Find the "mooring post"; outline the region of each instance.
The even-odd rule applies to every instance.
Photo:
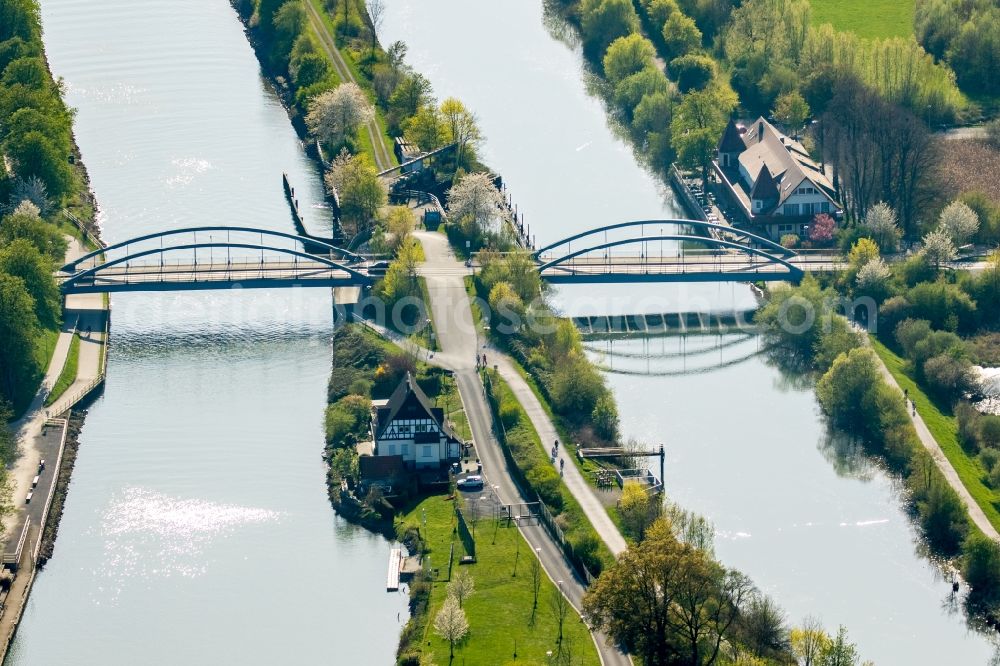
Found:
[[[665,493],[665,450],[663,444],[660,444],[659,450],[660,464],[660,470],[661,474],[660,478],[661,484]]]

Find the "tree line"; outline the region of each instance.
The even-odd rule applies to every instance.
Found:
[[[72,113],[63,100],[61,82],[53,81],[44,55],[38,2],[34,0],[0,0],[0,485],[7,489],[6,465],[16,456],[16,443],[5,425],[27,408],[45,372],[62,317],[62,299],[52,273],[65,257],[66,242],[55,218],[59,210],[86,191],[84,177],[75,166],[72,134]],[[10,510],[9,492],[0,492],[0,513]]]
[[[628,131],[639,153],[662,173],[672,160],[707,177],[717,142],[728,119],[736,113],[773,117],[791,133],[797,133],[811,116],[820,120],[804,141],[834,173],[834,180],[850,218],[857,219],[873,204],[885,200],[898,211],[906,236],[917,237],[931,220],[922,219],[926,208],[934,209],[935,168],[940,154],[928,126],[959,121],[976,110],[957,86],[953,70],[912,37],[868,40],[826,25],[812,26],[808,0],[638,0],[562,0],[560,5],[568,20],[579,28],[586,57],[601,76],[610,108]]]
[[[404,42],[396,42],[383,49],[377,39],[383,8],[379,0],[328,0],[324,5],[339,47],[349,65],[357,66],[357,83],[342,80],[309,26],[304,0],[253,0],[240,7],[258,41],[262,44],[266,63],[288,83],[293,91],[293,118],[330,155],[335,157],[326,179],[328,190],[338,198],[347,234],[363,239],[375,232],[376,212],[386,203],[388,191],[379,179],[368,135],[358,130],[374,120],[378,128],[392,137],[404,137],[425,152],[454,143],[455,152],[438,160],[446,170],[463,172],[483,169],[475,154],[482,137],[474,115],[455,97],[438,102],[428,80],[405,63],[407,48]]]
[[[856,666],[861,660],[842,625],[832,637],[815,618],[805,618],[801,626],[790,628],[784,611],[743,573],[726,567],[715,559],[712,548],[713,526],[669,503],[663,508],[662,497],[633,482],[627,483],[617,510],[632,542],[614,565],[603,572],[586,593],[582,609],[588,621],[649,666],[733,664],[760,666],[797,663],[818,666]]]
[[[990,96],[1000,94],[1000,81],[996,75],[996,68],[1000,60],[1000,7],[989,0],[917,0],[915,11],[915,33],[920,44],[933,56],[948,63],[955,72],[958,81],[964,89],[973,94]]]
[[[982,233],[978,214],[961,200],[947,205],[917,250],[904,261],[887,264],[880,254],[895,251],[902,235],[895,210],[881,202],[867,209],[860,224],[843,232],[842,242],[849,243],[848,269],[824,279],[826,286],[808,276],[799,287],[776,288],[758,318],[785,364],[813,369],[819,376],[815,392],[832,426],[853,436],[902,476],[908,491],[907,497],[927,541],[936,552],[957,559],[972,590],[969,600],[973,608],[993,608],[1000,599],[1000,547],[973,527],[961,502],[919,440],[907,412],[916,409],[898,389],[890,387],[879,371],[881,362],[836,307],[839,293],[858,307],[846,314],[872,327],[880,341],[903,356],[906,371],[946,415],[956,414],[959,437],[970,465],[979,466],[986,486],[1000,488],[1000,417],[980,415],[966,400],[979,392],[973,363],[1000,364],[996,333],[1000,287],[1000,255],[991,258],[986,269],[975,274],[945,271],[943,265],[957,257],[957,248]],[[962,477],[965,484],[982,481]]]

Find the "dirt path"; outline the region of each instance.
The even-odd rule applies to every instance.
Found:
[[[324,50],[333,63],[338,76],[344,82],[357,82],[339,50],[334,38],[319,12],[310,0],[306,0],[305,5],[310,21],[319,39]],[[393,166],[391,153],[388,149],[376,119],[374,117],[366,126],[366,130],[373,148],[373,154],[378,171],[385,171]]]

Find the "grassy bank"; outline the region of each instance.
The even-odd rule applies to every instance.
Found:
[[[996,492],[985,485],[983,480],[987,473],[977,458],[969,455],[962,447],[958,439],[958,428],[956,420],[950,409],[945,410],[919,386],[907,370],[907,362],[879,341],[872,339],[873,348],[900,386],[907,390],[909,398],[914,401],[918,412],[947,458],[958,474],[963,484],[983,511],[993,526],[1000,530],[1000,513],[997,509],[1000,498]]]
[[[46,398],[44,403],[46,407],[55,403],[75,381],[78,369],[80,346],[80,342],[79,333],[75,333],[72,337],[68,354],[58,378],[49,394]]]
[[[552,603],[559,590],[542,570],[539,575],[539,586],[536,607],[532,571],[536,557],[515,526],[489,519],[479,520],[476,526],[476,564],[459,566],[458,562],[466,553],[455,532],[454,502],[443,496],[432,496],[421,499],[402,514],[396,528],[401,538],[408,530],[418,530],[432,567],[439,570],[438,580],[429,584],[428,602],[423,616],[410,618],[412,639],[402,656],[409,658],[430,655],[435,664],[449,664],[449,644],[436,635],[433,628],[434,617],[446,599],[449,552],[452,545],[456,549],[452,577],[462,571],[472,575],[475,591],[463,604],[470,628],[467,638],[456,648],[454,663],[483,664],[547,664],[547,652],[559,652],[557,615]],[[571,607],[563,625],[563,650],[571,653],[573,664],[598,665],[600,661],[588,630]]]
[[[911,0],[811,0],[811,23],[816,26],[828,23],[838,30],[852,32],[863,38],[907,37],[913,34],[915,3]]]

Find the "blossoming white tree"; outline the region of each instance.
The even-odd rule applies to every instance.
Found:
[[[872,237],[882,252],[892,252],[897,249],[901,236],[896,213],[886,202],[880,202],[868,208],[864,220],[864,225],[868,230]]]
[[[450,657],[454,657],[454,645],[462,640],[468,632],[469,626],[465,613],[454,596],[449,595],[435,617],[434,624],[435,633],[449,643]]]
[[[358,127],[371,121],[374,116],[374,109],[359,86],[352,82],[342,84],[333,90],[322,93],[310,101],[305,121],[312,135],[322,142],[336,146],[353,136]]]
[[[957,250],[949,234],[940,228],[927,234],[923,240],[923,251],[928,260],[937,268],[940,268],[941,264],[954,259],[957,255]]]
[[[492,232],[504,217],[503,198],[488,175],[484,173],[472,173],[465,176],[449,192],[448,200],[449,214],[460,221],[472,221],[481,233]]]
[[[960,246],[970,241],[979,230],[979,220],[977,215],[971,208],[961,201],[952,201],[942,212],[939,219],[940,229],[947,234],[955,245]]]

